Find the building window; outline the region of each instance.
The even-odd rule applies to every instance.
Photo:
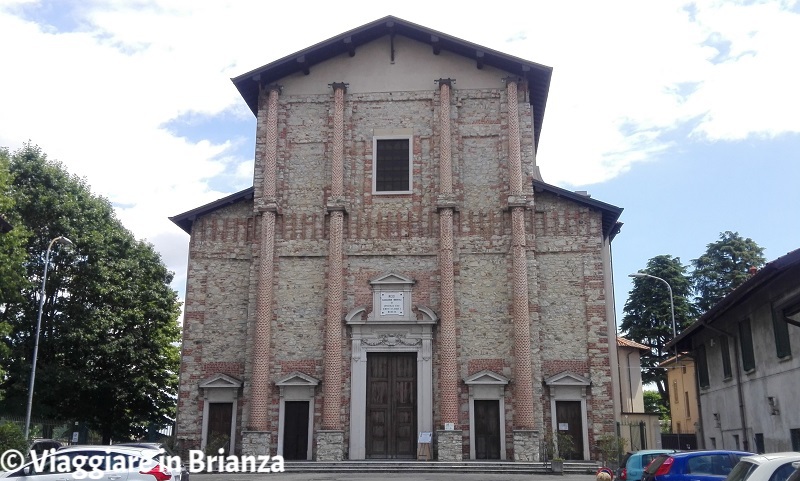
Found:
[[[723,373],[723,379],[732,379],[732,369],[731,365],[730,356],[729,341],[727,336],[723,336],[720,338]]]
[[[755,362],[753,342],[750,319],[745,319],[739,323],[740,342],[742,355],[742,366],[745,372],[749,372],[755,370]]]
[[[717,449],[717,446],[715,437],[710,437],[709,440],[710,440],[710,444],[712,449]]]
[[[681,367],[682,371],[682,374],[686,374],[687,372],[687,367],[686,365],[682,365]]]
[[[674,401],[676,404],[679,403],[679,394],[678,389],[677,380],[673,380],[673,387],[674,397]]]
[[[689,394],[688,392],[684,392],[685,417],[689,420],[691,418],[691,414],[689,402]]]
[[[404,194],[411,193],[412,179],[412,136],[373,136],[373,193],[384,194]]]
[[[794,451],[800,451],[800,429],[794,428],[796,429],[790,429],[790,434],[792,449]]]
[[[701,345],[697,351],[697,369],[698,381],[701,388],[708,388],[710,384],[709,377],[707,361],[706,356],[705,346]]]
[[[794,307],[782,308],[773,308],[773,327],[776,346],[776,353],[778,358],[785,358],[791,355],[791,349],[790,342],[787,319],[791,317],[791,312],[800,310],[800,306],[792,306]]]
[[[764,437],[763,433],[756,433],[755,436],[756,453],[761,454],[765,452],[764,441]]]
[[[741,449],[740,444],[740,438],[738,434],[734,434],[733,436],[734,442],[734,448],[735,450],[739,450]]]

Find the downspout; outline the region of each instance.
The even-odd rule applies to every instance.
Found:
[[[736,370],[737,388],[737,392],[739,400],[739,406],[742,429],[743,451],[749,451],[749,439],[747,433],[747,425],[745,405],[742,386],[739,347],[738,337],[730,334],[727,332],[711,326],[704,321],[702,325],[711,330],[720,334],[733,338],[735,346],[734,347]],[[702,414],[700,414],[701,418],[701,426],[702,424]],[[698,402],[700,397],[698,393]]]

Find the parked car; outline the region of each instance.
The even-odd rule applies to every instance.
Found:
[[[56,450],[62,447],[62,442],[52,439],[35,439],[31,444],[29,448],[29,453],[36,453],[37,456],[40,457],[45,453],[49,453],[51,449]]]
[[[658,455],[646,468],[642,480],[647,481],[723,481],[742,457],[754,455],[750,452],[725,450],[706,450],[704,451],[689,451]]]
[[[779,453],[772,453],[743,457],[736,465],[725,481],[787,481],[790,476],[797,470],[796,463],[800,461],[800,452],[783,452]]]
[[[173,457],[177,457],[177,455],[167,444],[158,442],[127,442],[125,443],[118,443],[114,446],[125,446],[156,449],[159,450],[163,450],[165,456]],[[172,481],[189,481],[189,472],[185,462],[181,466],[181,473],[172,473],[174,476]]]
[[[38,480],[45,481],[56,479],[78,479],[81,474],[83,479],[123,479],[129,481],[170,481],[174,479],[168,467],[159,463],[160,450],[149,448],[123,447],[102,445],[77,445],[65,447],[45,456],[42,460],[33,460],[14,470],[0,473],[0,478],[15,478],[34,481]],[[86,474],[78,472],[81,465]],[[98,466],[94,470],[91,466]]]
[[[641,481],[644,471],[648,464],[660,454],[667,454],[677,452],[676,450],[668,449],[652,449],[648,450],[642,450],[626,453],[621,462],[619,467],[616,472],[615,478],[621,481]]]

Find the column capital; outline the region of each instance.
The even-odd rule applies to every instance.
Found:
[[[458,206],[455,194],[438,194],[435,205],[437,211],[445,209],[450,209],[458,212]]]
[[[349,205],[347,201],[344,197],[332,197],[327,200],[326,206],[326,212],[329,213],[337,211],[341,211],[347,215]]]
[[[516,207],[522,207],[526,209],[531,208],[530,201],[527,196],[523,194],[524,195],[512,195],[508,196],[507,201],[507,205],[510,210]]]
[[[338,88],[339,89],[343,90],[346,94],[347,90],[347,86],[348,88],[349,84],[344,82],[334,82],[329,84],[329,88],[330,86],[335,92]]]
[[[269,212],[273,212],[279,215],[281,210],[277,202],[277,199],[273,197],[265,197],[256,200],[255,211],[260,213]]]
[[[443,85],[447,85],[452,88],[453,84],[455,84],[456,80],[455,79],[447,78],[441,78],[434,81],[436,83],[441,87]]]

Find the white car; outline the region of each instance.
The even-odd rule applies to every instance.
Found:
[[[64,447],[41,458],[36,458],[13,470],[0,473],[0,478],[12,478],[18,481],[49,481],[79,479],[91,480],[96,479],[127,481],[174,481],[170,467],[161,462],[162,451],[156,449],[97,445]]]
[[[800,461],[800,452],[784,452],[780,453],[771,453],[748,456],[742,458],[728,475],[725,481],[786,481],[789,477],[796,469],[796,463]]]

